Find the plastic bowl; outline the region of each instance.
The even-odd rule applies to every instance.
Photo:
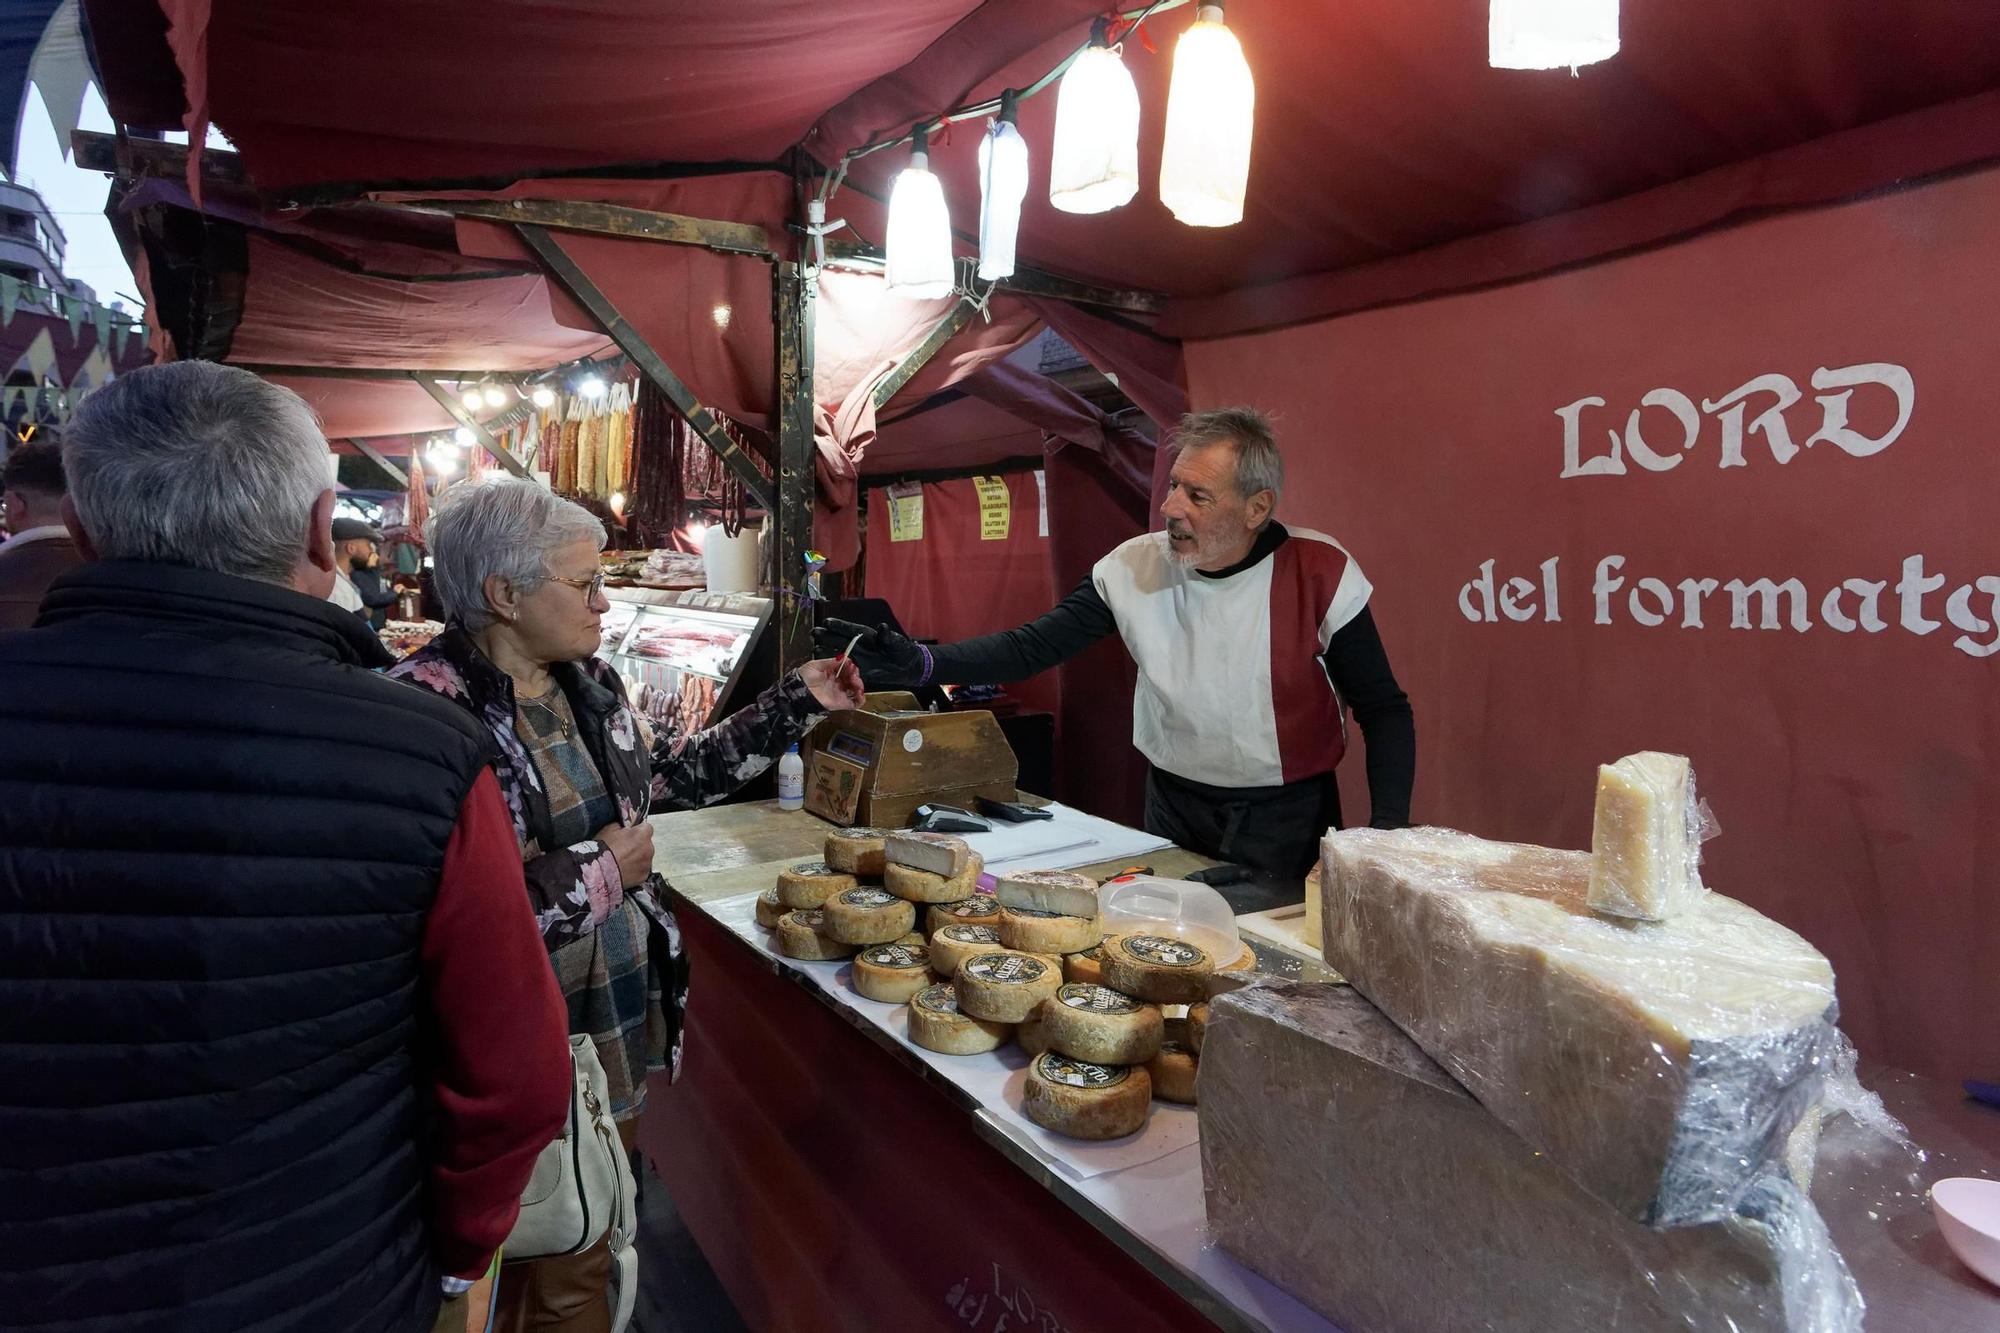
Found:
[[[1237,931],[1233,910],[1218,891],[1199,882],[1130,874],[1106,882],[1099,892],[1101,920],[1106,934],[1149,932],[1184,939],[1207,950],[1218,969],[1239,961],[1246,950]]]
[[[1976,1177],[1956,1177],[1936,1181],[1931,1190],[1932,1207],[1948,1245],[1967,1266],[1990,1283],[2000,1287],[2000,1181]]]

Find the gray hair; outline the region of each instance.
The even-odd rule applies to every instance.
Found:
[[[138,369],[115,379],[86,398],[63,431],[62,455],[72,502],[99,558],[178,564],[286,586],[307,548],[312,506],[330,488],[329,449],[312,409],[295,393],[239,368],[201,361],[182,361]]]
[[[533,479],[498,477],[479,482],[462,482],[445,490],[424,532],[434,563],[434,582],[448,619],[460,621],[470,631],[484,628],[495,620],[486,598],[484,581],[493,574],[506,578],[524,593],[531,592],[550,579],[550,558],[558,548],[588,538],[601,550],[607,538],[603,523],[583,507],[556,495]]]
[[[1236,475],[1239,494],[1246,499],[1266,489],[1272,493],[1274,507],[1281,497],[1284,483],[1284,465],[1269,418],[1252,407],[1240,406],[1184,415],[1172,437],[1175,451],[1226,443],[1232,447],[1236,461]]]

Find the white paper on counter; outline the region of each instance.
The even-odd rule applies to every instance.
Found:
[[[1132,829],[1058,803],[1044,807],[1055,817],[1016,824],[996,822],[992,832],[960,834],[983,859],[986,869],[1062,869],[1132,858],[1173,845],[1169,839]]]
[[[845,1008],[892,1035],[910,1051],[972,1097],[990,1116],[1025,1135],[1067,1175],[1079,1181],[1151,1162],[1197,1143],[1196,1109],[1155,1100],[1146,1128],[1123,1139],[1099,1142],[1074,1139],[1050,1132],[1026,1118],[1019,1109],[1029,1058],[1011,1042],[992,1052],[969,1056],[945,1056],[917,1046],[907,1038],[907,1005],[874,1002],[859,995],[848,982],[848,962],[811,962],[789,959],[776,952],[770,932],[756,925],[754,911],[758,893],[752,892],[703,904],[701,910],[760,951],[803,976]]]

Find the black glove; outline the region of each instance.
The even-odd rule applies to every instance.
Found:
[[[829,658],[837,655],[859,636],[850,655],[866,684],[875,688],[910,688],[926,683],[931,661],[924,649],[908,636],[884,626],[867,627],[831,617],[814,629],[815,651]]]

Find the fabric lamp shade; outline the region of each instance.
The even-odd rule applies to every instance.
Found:
[[[1140,103],[1132,78],[1116,49],[1094,44],[1082,51],[1063,77],[1059,89],[1050,171],[1050,204],[1059,210],[1082,214],[1101,213],[1128,203],[1138,190],[1138,139]]]
[[[912,151],[910,165],[897,175],[891,190],[887,228],[885,274],[888,289],[908,298],[935,299],[951,295],[955,282],[948,209],[940,180],[928,168],[928,153],[919,146]]]
[[[1242,220],[1253,133],[1255,83],[1235,34],[1226,26],[1220,6],[1202,5],[1194,23],[1176,45],[1168,102],[1160,181],[1160,199],[1180,222],[1191,226],[1218,227],[1232,225]]]
[[[1619,51],[1619,0],[1489,0],[1489,64],[1496,68],[1539,70],[1581,66],[1605,60]]]
[[[979,148],[979,166],[982,192],[979,237],[978,277],[991,282],[1014,274],[1017,236],[1021,209],[1028,186],[1029,158],[1027,145],[1007,110],[990,127]]]

